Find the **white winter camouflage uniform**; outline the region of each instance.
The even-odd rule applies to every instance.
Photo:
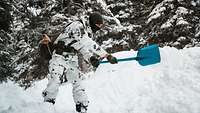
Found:
[[[44,91],[45,92],[44,99],[44,100],[53,99],[55,100],[57,94],[59,89],[59,85],[63,82],[63,77],[67,82],[72,83],[73,89],[72,94],[73,92],[73,97],[74,101],[76,104],[80,103],[84,105],[85,106],[87,106],[88,102],[88,100],[87,96],[85,92],[85,88],[81,85],[81,81],[83,74],[79,69],[78,62],[78,58],[77,53],[70,53],[64,52],[63,55],[58,55],[60,54],[53,53],[52,59],[50,60],[49,67],[49,81],[47,87]],[[91,39],[92,33],[92,31],[89,26],[85,26],[87,25],[82,21],[75,21],[66,27],[63,33],[61,33],[54,43],[58,43],[58,41],[64,41],[66,46],[75,40],[76,42],[71,45],[73,47],[79,52],[83,55],[84,59],[85,60],[89,62],[89,58],[95,54],[99,55],[99,56],[107,54],[107,52],[102,49],[99,45]]]

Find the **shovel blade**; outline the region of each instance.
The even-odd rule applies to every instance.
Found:
[[[139,64],[143,66],[155,64],[160,62],[161,61],[160,57],[160,53],[158,45],[154,44],[154,45],[147,46],[138,50],[137,57],[138,59],[137,60]]]

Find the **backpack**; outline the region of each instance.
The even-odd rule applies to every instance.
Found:
[[[40,43],[39,46],[39,52],[40,58],[44,60],[48,60],[48,61],[52,58],[52,54],[55,48],[55,45],[51,42],[50,41],[48,45]]]

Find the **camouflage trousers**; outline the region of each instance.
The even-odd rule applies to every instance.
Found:
[[[65,57],[61,55],[55,54],[52,57],[52,58],[49,63],[49,68],[48,83],[46,88],[43,92],[44,101],[53,100],[55,100],[59,90],[59,86],[63,83],[69,82],[67,83],[72,83],[72,87],[73,98],[76,105],[80,104],[87,107],[88,103],[88,99],[86,94],[85,89],[82,84],[83,75],[78,68],[78,63],[77,56],[69,56]]]

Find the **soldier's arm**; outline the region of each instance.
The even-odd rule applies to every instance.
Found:
[[[75,39],[77,42],[71,45],[75,48],[75,49],[82,53],[83,56],[86,61],[89,61],[90,57],[94,55],[100,56],[101,57],[105,57],[108,53],[94,41],[89,37],[87,32],[85,32],[84,27],[83,28],[82,24],[80,24],[73,28],[73,35]]]
[[[87,31],[86,33],[84,29],[83,29],[84,27],[80,25],[79,27],[75,27],[78,29],[74,29],[73,36],[74,36],[76,41],[77,41],[76,43],[72,44],[73,47],[81,53],[82,53],[83,56],[85,60],[91,62],[91,57],[94,56],[98,56],[97,60],[104,59],[102,58],[107,58],[108,61],[113,64],[116,63],[117,63],[117,59],[111,55],[109,54],[101,47],[94,41],[89,37]]]

